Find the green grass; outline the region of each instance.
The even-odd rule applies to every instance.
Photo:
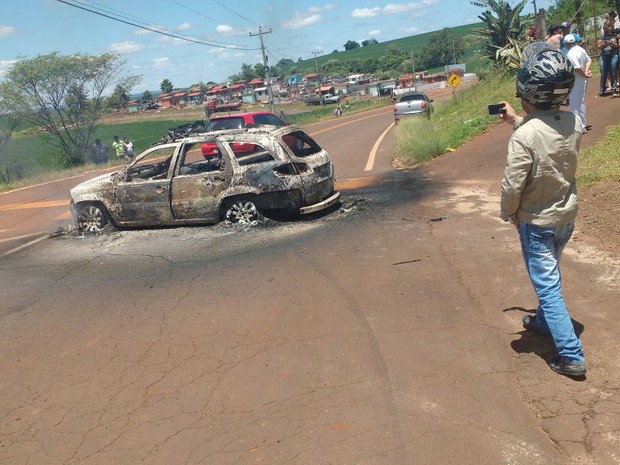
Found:
[[[620,158],[618,155],[618,146],[620,146],[620,126],[613,126],[608,128],[604,138],[595,144],[581,151],[579,161],[577,175],[578,186],[589,187],[600,182],[615,180],[620,180]]]
[[[520,108],[514,96],[514,77],[509,75],[505,77],[492,76],[469,88],[462,91],[457,90],[456,97],[440,102],[435,102],[435,111],[430,119],[423,118],[410,118],[402,120],[399,124],[396,135],[395,152],[395,157],[407,166],[428,161],[440,154],[449,152],[487,129],[489,125],[500,123],[498,117],[487,115],[487,104],[508,100],[518,112]]]
[[[0,161],[0,191],[5,191],[24,184],[24,180],[36,181],[48,179],[75,172],[75,170],[64,170],[57,160],[61,159],[55,151],[58,151],[55,147],[41,139],[38,135],[18,134],[12,137],[2,151]],[[187,120],[156,120],[152,121],[129,122],[121,124],[100,126],[95,135],[109,146],[109,157],[113,158],[111,145],[113,136],[117,134],[121,137],[128,136],[134,141],[135,148],[137,153],[147,148],[162,137],[169,128],[187,123]],[[91,167],[83,167],[76,170],[87,170]],[[112,164],[121,162],[111,161]]]

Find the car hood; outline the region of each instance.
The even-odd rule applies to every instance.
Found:
[[[113,178],[118,172],[104,174],[83,182],[71,189],[70,192],[72,199],[77,202],[82,200],[93,199],[91,196],[108,188],[113,185]]]

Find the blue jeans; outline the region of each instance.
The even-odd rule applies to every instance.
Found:
[[[599,95],[603,95],[606,89],[607,77],[609,75],[611,86],[612,92],[616,92],[617,86],[617,76],[618,54],[614,54],[610,56],[605,56],[601,55],[599,58],[599,64],[601,76],[600,79],[600,84]]]
[[[519,226],[519,232],[523,255],[528,272],[538,298],[539,302],[536,312],[536,323],[540,330],[551,334],[559,354],[571,363],[582,364],[585,360],[581,343],[576,334],[562,295],[561,282],[561,276],[559,265],[562,252],[573,232],[574,227],[573,223],[555,227],[543,227],[521,222]]]

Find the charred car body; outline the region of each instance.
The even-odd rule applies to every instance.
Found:
[[[71,189],[71,208],[78,230],[98,231],[110,223],[116,226],[135,227],[203,223],[215,223],[222,220],[254,224],[259,220],[262,211],[283,210],[303,214],[319,211],[337,203],[340,194],[334,191],[334,171],[328,153],[297,126],[289,126],[277,129],[254,128],[197,135],[147,149],[119,171],[89,180]],[[205,141],[217,145],[212,157],[205,158],[201,148]]]

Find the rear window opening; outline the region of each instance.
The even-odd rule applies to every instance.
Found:
[[[221,119],[211,120],[206,129],[207,132],[212,131],[224,130],[233,129],[241,129],[245,127],[245,124],[243,118],[231,117],[233,118],[225,118]]]
[[[282,139],[291,150],[296,157],[304,157],[319,153],[322,151],[321,147],[311,138],[308,135],[301,131],[295,131],[283,136]]]

